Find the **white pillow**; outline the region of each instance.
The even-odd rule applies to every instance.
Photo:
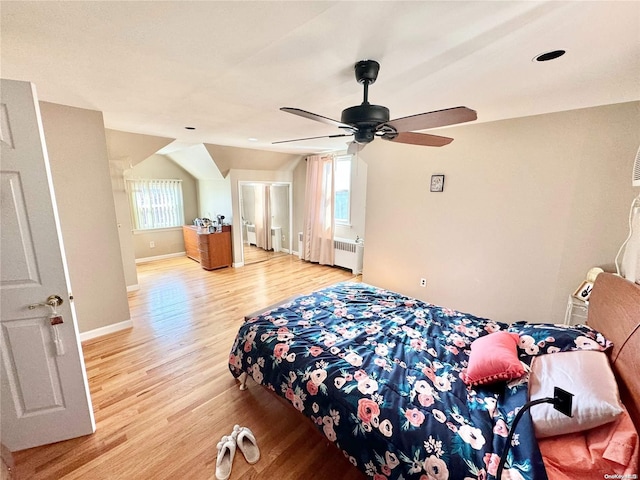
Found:
[[[572,417],[568,417],[553,408],[553,404],[545,403],[533,406],[530,410],[536,437],[541,438],[587,430],[610,422],[616,419],[622,412],[617,384],[605,353],[597,351],[572,351],[541,355],[533,359],[529,383],[530,400],[554,396],[554,387],[557,386],[573,394]]]

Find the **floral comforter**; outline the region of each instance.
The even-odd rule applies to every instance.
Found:
[[[555,351],[580,348],[605,349],[607,343],[587,327],[569,334],[560,333],[557,326],[516,324],[511,326],[436,306],[365,284],[345,282],[298,298],[250,319],[240,328],[229,357],[230,370],[235,377],[246,371],[254,380],[285,398],[298,410],[310,418],[329,440],[335,443],[352,463],[372,479],[460,480],[492,478],[495,474],[512,419],[527,399],[527,378],[507,385],[468,388],[458,376],[468,362],[469,346],[474,339],[495,331],[509,329],[521,333],[521,358],[526,365],[534,355]],[[516,479],[547,479],[529,416],[525,415],[518,425],[518,433],[514,435],[503,478]]]

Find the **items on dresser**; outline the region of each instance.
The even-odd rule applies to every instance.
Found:
[[[200,228],[197,226],[183,226],[183,231],[186,253],[188,257],[200,263],[203,269],[207,270],[211,270],[224,267],[230,267],[232,263],[231,236],[231,226],[222,226],[222,231],[210,233],[209,229]]]

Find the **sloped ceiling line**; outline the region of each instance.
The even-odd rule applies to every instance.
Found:
[[[108,157],[111,162],[123,163],[128,167],[134,166],[154,154],[161,149],[174,141],[176,139],[119,131],[115,130],[105,129]]]

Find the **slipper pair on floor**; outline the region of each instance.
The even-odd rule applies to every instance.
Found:
[[[237,447],[242,452],[246,460],[250,464],[254,464],[260,459],[260,454],[255,437],[249,428],[235,425],[230,436],[223,436],[217,446],[216,477],[219,480],[227,480],[230,475],[234,457]]]

